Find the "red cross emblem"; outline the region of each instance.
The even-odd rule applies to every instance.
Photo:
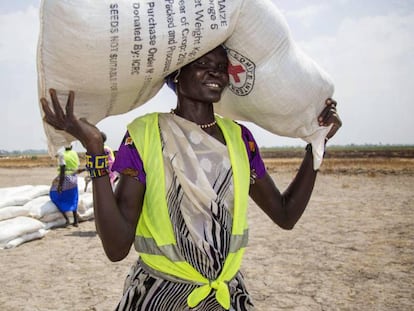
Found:
[[[235,65],[235,66],[229,62],[228,68],[228,72],[230,76],[231,75],[236,83],[238,83],[241,81],[238,75],[245,72],[244,68],[240,65]]]
[[[245,56],[242,55],[236,51],[228,48],[227,50],[228,54],[229,61],[228,65],[229,83],[229,89],[237,96],[245,96],[249,94],[253,89],[255,81],[255,70],[256,66],[255,63]]]

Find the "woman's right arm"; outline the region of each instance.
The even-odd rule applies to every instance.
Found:
[[[111,261],[117,261],[121,260],[127,256],[135,237],[135,230],[138,219],[140,215],[145,190],[145,186],[132,177],[122,175],[114,194],[108,175],[93,179],[93,194],[94,204],[95,224],[106,254]],[[104,155],[104,144],[100,130],[95,126],[91,124],[84,119],[78,119],[74,114],[74,92],[70,91],[68,97],[65,112],[62,109],[54,89],[50,89],[51,106],[45,97],[40,99],[44,113],[45,113],[44,120],[56,129],[65,131],[80,141],[90,155]]]
[[[93,193],[95,222],[97,231],[101,239],[107,257],[112,261],[118,261],[123,259],[127,256],[134,241],[136,228],[141,211],[145,189],[145,185],[136,180],[135,178],[127,175],[121,174],[114,195],[110,183],[109,175],[93,179]]]

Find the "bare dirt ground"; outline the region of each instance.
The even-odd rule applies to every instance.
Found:
[[[361,310],[365,311],[414,310],[414,158],[383,157],[379,158],[326,159],[319,174],[312,199],[303,217],[292,231],[284,231],[275,225],[251,202],[249,211],[250,239],[242,269],[257,310],[291,310],[300,311]],[[124,277],[137,256],[133,250],[123,262],[113,263],[106,259],[94,226],[94,221],[81,223],[77,229],[72,227],[52,230],[42,239],[23,244],[16,248],[0,251],[0,310],[112,310],[120,298]],[[0,188],[28,184],[49,184],[56,172],[53,164],[31,165],[8,165],[0,160]],[[280,190],[285,189],[298,167],[299,159],[265,159],[266,164]]]

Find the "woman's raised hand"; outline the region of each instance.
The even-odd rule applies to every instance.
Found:
[[[321,113],[318,118],[318,122],[320,126],[329,126],[332,124],[331,130],[329,132],[326,137],[326,141],[333,137],[342,125],[342,122],[338,114],[336,109],[337,103],[336,101],[330,98],[328,98],[325,102],[326,106]]]
[[[69,91],[65,111],[63,111],[58,99],[55,88],[49,90],[51,101],[51,106],[46,98],[41,98],[40,101],[45,115],[43,120],[58,130],[62,130],[79,140],[89,153],[103,153],[103,140],[99,129],[84,118],[78,119],[74,114],[74,100],[75,94],[73,91]]]

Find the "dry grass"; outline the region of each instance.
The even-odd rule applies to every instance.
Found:
[[[358,174],[367,174],[371,176],[378,174],[414,174],[414,158],[326,158],[323,163],[320,171],[327,174],[333,173]],[[270,172],[293,171],[298,169],[302,159],[298,158],[287,159],[283,158],[265,158],[264,161],[267,168]]]
[[[33,155],[29,156],[18,156],[0,157],[0,168],[26,168],[47,167],[55,167],[57,163],[56,159],[47,155]],[[81,162],[84,160],[84,154],[79,154]]]
[[[414,174],[414,158],[388,157],[327,157],[324,161],[320,171],[324,173],[366,174],[370,175],[381,174]],[[47,167],[56,167],[56,159],[46,155],[35,155],[37,156],[0,157],[0,168],[24,168]],[[287,158],[282,156],[275,158],[264,158],[265,165],[270,172],[294,171],[298,169],[302,159],[299,157]],[[84,154],[80,153],[80,158],[83,166]]]
[[[334,173],[367,174],[371,175],[380,173],[387,174],[414,174],[414,158],[381,158],[338,158],[326,159],[321,170],[325,173]]]

